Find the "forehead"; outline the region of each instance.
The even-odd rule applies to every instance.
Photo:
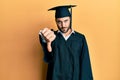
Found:
[[[61,21],[68,20],[70,19],[69,15],[68,17],[57,18],[55,19]]]

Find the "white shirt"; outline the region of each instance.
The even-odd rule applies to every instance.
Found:
[[[75,33],[73,29],[72,31],[69,35],[65,36],[64,36],[62,32],[58,30],[58,34],[59,33],[63,36],[66,41],[67,41],[67,39],[72,35],[70,34]]]

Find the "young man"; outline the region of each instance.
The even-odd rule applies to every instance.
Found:
[[[42,46],[44,53],[44,59],[48,64],[47,80],[93,80],[91,65],[90,61],[88,48],[85,37],[84,35],[73,30],[71,24],[71,18],[72,14],[69,12],[68,8],[75,7],[73,6],[59,6],[55,7],[48,10],[56,10],[55,16],[56,22],[58,29],[58,31],[53,31],[47,28],[44,28],[42,31],[41,29],[39,34],[40,42]]]

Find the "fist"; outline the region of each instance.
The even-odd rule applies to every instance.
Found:
[[[55,40],[56,36],[54,33],[54,32],[47,28],[43,28],[45,29],[41,30],[41,33],[44,38],[47,42],[48,43],[50,43]]]

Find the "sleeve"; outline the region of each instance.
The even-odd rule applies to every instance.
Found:
[[[44,54],[44,60],[46,63],[50,63],[52,61],[53,57],[53,52],[48,52],[47,47],[47,43],[45,42],[44,41],[41,35],[39,33],[39,40],[41,44]]]
[[[92,70],[90,61],[89,52],[87,44],[85,37],[84,35],[83,37],[83,41],[82,52],[80,58],[80,66],[81,64],[80,71],[80,80],[93,80]]]

